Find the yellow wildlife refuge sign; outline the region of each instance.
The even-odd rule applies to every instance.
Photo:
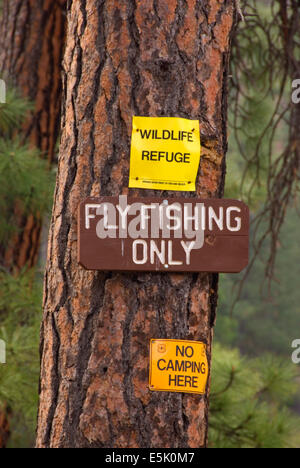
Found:
[[[195,183],[200,161],[200,130],[199,121],[172,117],[133,117],[133,127],[131,148],[130,175],[129,187],[134,188],[182,191],[195,191],[196,187]]]
[[[208,362],[206,352],[206,345],[201,342],[190,341],[153,339],[150,344],[150,375],[149,382],[150,390],[155,391],[181,392],[190,393],[205,394],[208,377]]]

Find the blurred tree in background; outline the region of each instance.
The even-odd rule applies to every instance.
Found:
[[[225,192],[225,196],[241,198],[250,205],[252,218],[251,239],[251,262],[247,272],[239,276],[225,275],[221,284],[220,292],[219,321],[216,334],[223,343],[235,346],[252,355],[265,351],[272,351],[287,355],[293,334],[297,328],[299,312],[299,266],[296,260],[300,255],[299,233],[300,106],[292,103],[292,82],[295,76],[300,76],[300,6],[298,1],[272,0],[242,0],[246,22],[241,23],[234,41],[232,64],[231,106],[229,116],[231,132],[227,162],[228,167]]]
[[[38,367],[38,333],[40,314],[41,294],[36,294],[36,289],[41,290],[41,277],[28,270],[37,267],[44,214],[49,214],[54,185],[54,174],[53,167],[56,161],[56,146],[60,122],[61,86],[61,65],[65,27],[65,0],[30,0],[26,3],[22,0],[0,0],[0,74],[8,86],[7,103],[0,106],[0,269],[3,287],[0,291],[0,328],[3,335],[7,334],[7,341],[9,369],[9,379],[6,373],[8,366],[0,369],[1,384],[6,389],[4,393],[0,391],[0,405],[2,403],[2,417],[0,417],[0,433],[2,422],[8,431],[7,419],[13,417],[12,444],[18,432],[23,435],[23,441],[27,439],[33,442],[33,422],[32,415],[36,413],[36,371]],[[18,400],[19,394],[16,388],[27,392],[31,404],[31,413],[26,410],[26,397],[20,405]],[[14,288],[19,291],[13,301],[8,299],[7,291],[13,292]],[[10,302],[19,310],[19,314],[13,314]],[[32,291],[31,308],[26,300]],[[6,297],[7,303],[1,302],[1,296]],[[21,310],[25,313],[26,321],[22,314]],[[26,375],[28,380],[26,388]],[[14,329],[16,334],[11,334]],[[23,430],[19,430],[23,424]]]
[[[0,31],[0,75],[12,89],[17,89],[22,97],[31,103],[26,112],[23,116],[17,137],[21,143],[26,143],[30,149],[38,148],[40,157],[47,161],[49,171],[56,160],[56,145],[59,132],[60,120],[61,92],[61,66],[64,42],[65,24],[65,17],[64,13],[66,0],[31,0],[27,2],[20,0],[1,0]],[[20,204],[16,204],[13,211],[14,225],[19,227],[16,234],[10,240],[3,257],[5,267],[12,270],[21,269],[25,266],[34,267],[37,261],[39,243],[42,230],[43,215],[37,210],[31,213],[22,212]],[[3,112],[14,114],[15,109],[9,104]],[[4,134],[7,138],[9,130],[16,136],[15,128],[6,129]],[[26,157],[23,152],[23,165]],[[22,155],[18,152],[19,162]],[[23,188],[26,183],[24,178]],[[38,193],[34,194],[39,197]]]
[[[19,237],[22,227],[16,224],[16,212],[20,212],[27,217],[49,213],[54,185],[54,175],[48,169],[47,163],[41,159],[39,151],[21,142],[21,127],[28,110],[32,106],[14,90],[9,89],[6,104],[0,104],[0,273],[0,338],[7,343],[7,365],[0,365],[0,407],[1,421],[0,432],[11,432],[10,446],[31,446],[34,441],[38,392],[39,358],[38,352],[39,334],[39,326],[41,318],[41,302],[42,278],[34,270],[6,268],[5,256],[9,248],[10,240],[15,236]],[[23,243],[18,250],[18,258],[26,257],[26,250],[29,246]],[[31,239],[31,246],[38,251],[38,239]],[[5,435],[0,441],[5,442]]]
[[[241,0],[246,21],[241,23],[238,31],[234,38],[233,52],[231,64],[232,68],[231,105],[230,119],[232,132],[232,148],[236,153],[230,161],[230,175],[227,181],[227,188],[231,188],[234,181],[235,193],[239,190],[240,195],[254,207],[252,223],[253,255],[246,275],[260,254],[262,248],[269,251],[264,260],[265,265],[264,272],[269,286],[274,278],[275,262],[280,235],[287,211],[292,203],[298,203],[299,197],[300,163],[300,106],[292,103],[292,81],[300,76],[300,5],[298,0]],[[232,159],[238,161],[232,166]],[[238,166],[240,171],[233,170]]]

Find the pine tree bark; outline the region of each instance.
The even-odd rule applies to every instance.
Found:
[[[0,24],[0,74],[9,84],[18,88],[22,94],[30,100],[34,106],[23,125],[24,139],[33,146],[41,150],[43,156],[49,160],[49,168],[55,157],[55,149],[59,132],[60,122],[61,94],[61,65],[63,54],[65,27],[65,14],[66,0],[3,0]],[[18,232],[11,240],[9,246],[0,246],[1,265],[10,270],[21,270],[25,265],[31,268],[36,264],[37,260],[42,221],[40,216],[25,216],[16,211],[15,216],[15,222]]]
[[[44,314],[41,337],[41,381],[37,441],[37,447],[107,447],[205,447],[207,442],[209,387],[205,396],[154,392],[148,390],[149,344],[150,338],[168,338],[198,340],[207,343],[210,361],[212,333],[216,313],[218,274],[129,274],[85,271],[77,262],[77,209],[79,202],[89,196],[129,194],[146,196],[163,194],[157,191],[143,191],[128,189],[131,122],[133,115],[156,116],[172,116],[201,119],[202,159],[197,181],[197,195],[203,197],[221,197],[223,193],[227,144],[226,126],[228,65],[231,41],[236,17],[235,2],[231,0],[159,0],[84,0],[67,4],[68,27],[64,65],[64,104],[58,174],[45,279]],[[162,192],[165,196],[177,196],[178,192]],[[186,197],[197,196],[186,192]]]

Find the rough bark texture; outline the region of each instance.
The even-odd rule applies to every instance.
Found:
[[[131,120],[133,115],[156,116],[174,116],[200,119],[203,149],[197,184],[197,195],[204,197],[222,197],[223,191],[227,143],[226,124],[227,73],[231,38],[236,13],[233,0],[81,0],[68,3],[68,29],[64,65],[64,112],[55,202],[51,226],[45,283],[44,314],[41,341],[42,362],[37,447],[205,447],[207,440],[208,393],[204,396],[152,392],[148,390],[149,338],[170,338],[199,340],[207,343],[209,361],[216,310],[218,276],[210,274],[117,274],[86,271],[77,264],[77,208],[80,201],[89,196],[128,194],[158,195],[163,193],[128,189]],[[163,196],[176,196],[179,192],[164,192]],[[187,192],[186,197],[196,196]]]
[[[61,67],[65,29],[65,14],[66,0],[3,0],[2,12],[0,22],[0,75],[10,84],[18,88],[24,96],[28,97],[34,106],[23,126],[24,139],[41,150],[43,157],[47,158],[50,166],[55,156],[55,148],[58,136],[60,123],[61,95]],[[38,250],[41,228],[41,219],[31,216],[26,218],[20,213],[16,213],[15,223],[18,228],[18,233],[11,241],[9,246],[0,246],[1,263],[8,269],[21,269],[26,265],[30,267],[34,266],[37,260]]]

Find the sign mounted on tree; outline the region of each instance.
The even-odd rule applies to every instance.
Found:
[[[206,346],[203,342],[172,340],[151,340],[150,347],[150,365],[149,386],[151,391],[163,391],[192,393],[205,394],[208,377],[208,362],[206,352]]]
[[[91,270],[126,271],[144,271],[211,272],[238,273],[248,265],[249,236],[249,211],[247,206],[241,202],[234,200],[211,199],[205,200],[197,199],[129,198],[122,196],[118,197],[89,198],[79,206],[78,236],[79,262],[85,268]]]
[[[200,161],[200,129],[198,120],[190,120],[181,118],[153,117],[133,117],[133,126],[131,148],[129,187],[134,188],[180,191],[195,191],[195,183]]]

